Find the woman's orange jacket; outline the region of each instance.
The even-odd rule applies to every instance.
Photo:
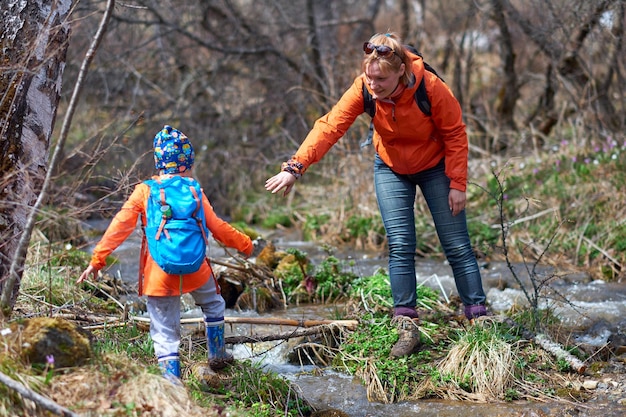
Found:
[[[147,250],[143,250],[139,264],[144,268],[140,272],[139,295],[158,296],[173,296],[190,292],[204,285],[213,273],[209,262],[205,262],[197,272],[185,275],[171,275],[164,272],[154,261]],[[146,210],[150,189],[148,185],[140,182],[135,188],[132,194],[114,218],[94,250],[91,260],[91,265],[98,270],[106,266],[106,257],[112,253],[136,228],[138,219]],[[216,215],[206,196],[202,193],[203,205],[207,226],[214,238],[226,246],[234,248],[249,256],[253,250],[253,245],[250,238],[237,230]]]
[[[460,105],[447,85],[434,74],[425,70],[422,58],[409,53],[412,60],[412,69],[417,81],[406,88],[400,96],[394,100],[376,100],[376,111],[373,120],[375,130],[373,141],[376,151],[384,162],[395,172],[401,174],[414,174],[433,167],[445,156],[446,173],[451,181],[450,187],[465,192],[467,179],[468,141]],[[362,88],[365,81],[365,75],[361,74],[330,111],[315,122],[314,126],[291,160],[303,164],[302,174],[311,164],[318,162],[337,141],[343,136],[359,115],[364,114],[364,102]],[[422,77],[426,77],[426,90],[431,103],[432,116],[425,115],[418,107],[413,96]]]

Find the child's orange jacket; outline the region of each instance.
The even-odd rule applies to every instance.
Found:
[[[158,296],[173,296],[190,292],[204,285],[213,273],[209,262],[203,263],[200,269],[195,273],[184,275],[171,275],[164,272],[154,261],[146,248],[141,255],[140,268],[143,264],[143,271],[140,271],[139,295]],[[91,265],[97,269],[102,269],[106,264],[106,257],[112,253],[136,228],[138,219],[146,210],[150,189],[148,185],[140,183],[135,188],[132,194],[114,218],[94,250],[91,260]],[[214,238],[226,246],[234,248],[247,255],[251,254],[253,250],[253,245],[250,238],[237,230],[216,215],[204,192],[202,196],[204,210],[207,226]]]
[[[450,187],[465,192],[467,179],[468,141],[460,105],[447,85],[434,74],[425,70],[422,58],[415,55],[409,54],[413,59],[412,69],[417,81],[406,88],[402,94],[394,100],[376,100],[376,111],[373,120],[375,130],[373,142],[376,151],[384,162],[395,172],[401,174],[414,174],[433,167],[445,156],[446,173],[451,181]],[[362,88],[366,77],[361,73],[328,114],[318,119],[292,159],[304,165],[303,173],[311,164],[318,162],[337,141],[343,136],[359,115],[364,113],[364,102]],[[426,88],[431,104],[432,116],[425,115],[415,103],[414,94],[422,77],[426,77]]]

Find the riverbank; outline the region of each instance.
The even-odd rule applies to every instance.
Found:
[[[285,395],[301,399],[303,405],[314,404],[317,410],[335,408],[350,416],[407,415],[416,411],[460,414],[460,410],[482,410],[489,413],[525,409],[548,416],[562,416],[562,410],[579,410],[578,416],[618,416],[623,410],[625,380],[623,353],[600,348],[587,352],[570,350],[588,365],[582,375],[575,373],[557,358],[538,348],[533,341],[523,338],[515,329],[505,328],[494,322],[486,322],[484,327],[470,326],[461,315],[453,293],[446,290],[450,278],[439,269],[429,269],[420,278],[433,284],[430,289],[438,301],[431,309],[422,309],[423,344],[418,354],[394,362],[385,359],[396,335],[384,310],[384,297],[366,305],[382,307],[375,313],[361,307],[349,309],[343,307],[319,304],[333,318],[357,318],[361,327],[355,332],[342,332],[332,338],[336,344],[313,337],[300,338],[278,346],[289,347],[288,352],[279,353],[280,348],[253,344],[255,350],[249,355],[239,355],[238,373],[249,376],[244,380],[225,377],[215,386],[200,385],[191,370],[204,356],[202,336],[189,335],[184,348],[186,405],[235,408],[242,415],[273,416],[267,392],[242,400],[231,392],[241,393],[241,386],[233,391],[232,381],[237,380],[260,394],[266,386],[281,387]],[[50,393],[76,379],[85,381],[100,392],[91,392],[97,398],[113,389],[120,390],[119,379],[146,382],[134,373],[158,376],[146,326],[119,319],[129,312],[117,297],[124,284],[119,282],[105,288],[117,288],[118,293],[103,294],[92,287],[75,288],[73,284],[79,266],[71,267],[66,261],[62,267],[30,269],[40,280],[31,282],[25,280],[17,312],[21,315],[20,321],[33,316],[62,315],[86,327],[85,317],[99,318],[105,325],[91,330],[95,344],[101,353],[88,367],[78,366],[52,372],[40,392]],[[485,332],[515,348],[516,359],[509,367],[513,381],[500,396],[479,398],[472,384],[466,386],[465,377],[457,378],[442,374],[437,367],[468,335],[474,339]],[[274,373],[262,357],[261,352],[270,352],[283,363],[288,363],[289,352],[300,350],[303,346],[317,346],[325,356],[327,365],[314,364],[301,368],[294,362],[289,372]],[[571,329],[555,320],[547,327],[568,350],[576,348]],[[367,271],[366,263],[357,259],[340,261],[338,272]],[[115,356],[114,365],[133,373],[116,377],[108,370],[105,377],[94,370],[109,369],[110,354]],[[39,369],[19,368],[23,371],[22,380],[48,378]],[[122,405],[127,408],[132,404],[150,408],[157,405],[141,397]],[[261,376],[253,370],[264,364],[263,375],[275,375],[260,387],[255,383]],[[57,400],[70,407],[80,407],[73,395]],[[354,274],[361,283],[354,288],[362,288],[373,275]],[[102,415],[119,412],[121,405],[109,402],[110,409],[102,411]],[[461,401],[443,397],[444,392],[468,395]],[[301,320],[303,313],[293,305],[281,314],[295,314]],[[312,415],[313,407],[306,412],[295,407],[290,415]],[[260,337],[271,328],[253,328],[253,337]],[[439,384],[425,391],[417,389],[426,382]],[[406,386],[417,388],[412,391],[394,391]],[[363,296],[352,299],[356,306],[363,301]],[[46,300],[45,304],[35,302],[42,294]],[[294,242],[301,252],[306,249],[301,243]],[[372,383],[381,387],[382,391],[372,390]],[[386,285],[373,285],[388,292]],[[572,289],[583,284],[572,282]],[[344,387],[353,393],[342,391],[338,386]],[[114,326],[111,317],[118,317]],[[98,380],[89,382],[90,376]]]

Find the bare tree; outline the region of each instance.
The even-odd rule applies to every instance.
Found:
[[[613,35],[623,33],[624,7],[623,0],[602,0],[549,3],[542,1],[517,7],[509,0],[498,2],[509,18],[511,22],[517,24],[528,38],[548,60],[548,65],[554,68],[563,80],[563,85],[571,99],[571,103],[579,110],[591,109],[598,114],[597,123],[599,130],[615,131],[622,128],[623,121],[613,104],[609,92],[615,71],[619,71],[618,56],[623,56],[623,44],[622,37]],[[598,45],[592,47],[591,42],[607,30],[603,28],[603,17],[613,22],[614,32],[604,39],[603,46],[598,50]],[[604,57],[600,60],[604,68],[594,71],[592,64],[599,55]],[[544,133],[550,133],[544,128]],[[605,67],[606,62],[611,63]]]
[[[149,153],[154,132],[163,123],[174,124],[184,130],[202,152],[197,155],[198,176],[218,211],[238,216],[252,190],[262,189],[262,180],[292,154],[317,117],[329,110],[360,70],[361,44],[373,33],[391,30],[402,33],[442,75],[463,106],[473,146],[480,153],[521,154],[535,144],[526,141],[530,131],[549,142],[553,127],[583,119],[585,128],[619,133],[620,113],[624,106],[623,81],[623,0],[475,0],[314,1],[308,0],[178,0],[173,14],[169,3],[156,0],[138,0],[119,4],[88,81],[88,91],[80,115],[93,138],[101,133],[97,120],[119,131],[143,115],[122,140],[124,147],[112,148],[105,163],[94,167],[90,186],[103,185],[115,190],[129,166],[140,167],[139,176],[153,172]],[[80,0],[73,30],[83,35],[73,37],[66,72],[70,84],[78,69],[76,58],[96,23],[91,13],[99,0]],[[338,178],[336,159],[357,151],[368,124],[364,121],[355,125],[321,163],[330,166],[310,172]],[[90,155],[101,139],[84,140],[82,135],[71,138],[74,152],[63,167],[75,166],[76,154]]]
[[[0,74],[0,90],[2,94],[0,101],[0,168],[2,175],[0,195],[0,292],[10,301],[7,309],[3,308],[2,314],[10,312],[17,296],[26,250],[18,246],[33,204],[39,194],[46,171],[49,144],[55,121],[57,106],[59,102],[62,78],[70,28],[66,21],[72,4],[72,0],[37,0],[26,2],[5,2],[1,12],[3,59]],[[5,287],[10,277],[10,266],[16,257],[18,267],[15,271],[17,282],[10,290],[10,294],[5,294]]]
[[[98,107],[118,124],[127,122],[138,114],[143,114],[142,122],[129,132],[128,151],[111,155],[116,167],[125,167],[143,158],[143,173],[150,174],[152,168],[149,157],[142,157],[151,146],[150,139],[162,123],[174,124],[184,130],[198,148],[196,173],[217,210],[226,210],[228,205],[242,207],[243,192],[236,187],[251,186],[244,173],[266,171],[268,164],[276,167],[293,152],[315,119],[328,110],[354,78],[362,54],[361,45],[373,32],[375,19],[383,4],[380,0],[366,2],[270,1],[246,2],[218,0],[180,0],[174,15],[168,5],[156,0],[138,0],[131,5],[125,2],[116,8],[109,33],[116,34],[105,39],[97,57],[94,70],[89,76],[86,112]],[[95,23],[89,14],[92,7],[87,0],[78,11],[76,31],[88,31]],[[112,166],[99,168],[101,174],[114,177],[116,168]],[[337,146],[358,146],[361,137],[354,136],[353,142],[347,139]],[[68,63],[68,79],[73,79],[76,65]],[[80,153],[87,154],[84,143],[80,143]]]

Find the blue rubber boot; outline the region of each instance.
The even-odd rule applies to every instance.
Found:
[[[179,354],[170,354],[172,355],[163,356],[158,358],[158,364],[163,376],[167,379],[175,383],[181,384],[180,383],[181,372]]]
[[[208,362],[212,370],[219,370],[224,368],[233,362],[234,360],[233,356],[225,350],[224,335],[224,321],[222,317],[218,319],[213,320],[205,319],[206,327]]]

